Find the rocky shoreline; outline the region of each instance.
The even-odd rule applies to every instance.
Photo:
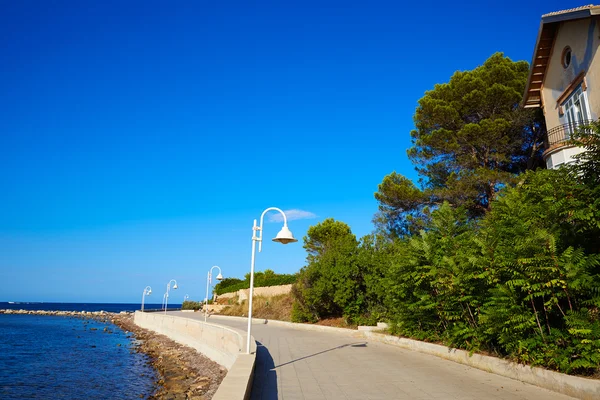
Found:
[[[48,315],[57,316],[80,317],[87,317],[92,318],[99,319],[103,321],[106,320],[102,317],[110,318],[121,314],[124,315],[130,314],[127,312],[121,312],[120,314],[114,313],[103,311],[97,311],[93,312],[85,311],[62,311],[40,310],[9,309],[0,309],[0,314],[13,314],[36,315]]]
[[[133,350],[147,354],[150,358],[150,362],[158,374],[159,378],[155,383],[156,390],[148,399],[175,400],[210,400],[228,371],[225,368],[204,356],[192,348],[175,342],[163,335],[139,327],[133,323],[133,313],[126,312],[116,313],[101,311],[92,312],[28,310],[9,310],[0,310],[0,314],[47,315],[80,318],[89,318],[103,322],[109,322],[129,333],[136,339]]]

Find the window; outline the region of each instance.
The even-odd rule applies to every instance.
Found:
[[[563,51],[562,56],[562,64],[565,69],[568,68],[571,62],[572,55],[571,52],[571,48],[568,46],[566,46]]]
[[[580,83],[573,91],[572,93],[565,101],[562,105],[565,117],[567,138],[570,138],[571,134],[580,126],[588,123],[590,119],[590,115],[586,93],[582,88]]]

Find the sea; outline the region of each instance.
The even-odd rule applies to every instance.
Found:
[[[135,351],[135,337],[112,324],[83,318],[59,316],[8,314],[0,314],[0,400],[21,399],[134,399],[147,398],[154,393],[157,376],[146,355]],[[10,303],[0,302],[0,309],[49,310],[62,311],[104,311],[111,312],[132,311],[140,309],[140,304],[82,303]],[[160,309],[160,304],[146,304],[144,309]]]

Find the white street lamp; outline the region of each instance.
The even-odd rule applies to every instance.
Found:
[[[171,279],[167,285],[167,290],[165,294],[165,314],[166,314],[168,306],[168,302],[170,287],[171,282],[174,282],[173,290],[178,288],[177,283],[175,279]]]
[[[274,239],[271,240],[284,244],[297,242],[292,233],[287,226],[287,219],[285,213],[280,209],[275,207],[271,207],[264,210],[260,218],[260,226],[257,226],[257,219],[254,220],[252,242],[252,252],[250,277],[249,300],[248,322],[247,335],[247,354],[250,354],[250,349],[252,317],[253,293],[255,260],[256,242],[259,241],[259,253],[262,249],[262,236],[264,215],[269,211],[277,211],[282,214],[284,224],[282,228]],[[255,234],[258,230],[259,235]]]
[[[142,299],[141,307],[141,311],[144,312],[144,305],[145,297],[146,295],[150,295],[152,291],[150,286],[146,286],[146,288],[144,288]]]
[[[185,302],[189,297],[189,296],[187,293],[184,297],[183,302]]]
[[[207,315],[208,309],[207,311],[208,301],[208,296],[209,286],[211,282],[212,284],[212,271],[215,267],[219,270],[219,274],[215,278],[220,281],[224,279],[221,273],[221,269],[217,266],[213,266],[209,271],[207,277],[207,286],[206,293],[204,310],[205,318],[205,323],[207,319]]]

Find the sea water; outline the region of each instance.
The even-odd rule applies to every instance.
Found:
[[[114,325],[89,319],[55,316],[0,314],[0,399],[133,399],[146,398],[152,394],[157,377],[146,355],[134,351],[134,339]]]

